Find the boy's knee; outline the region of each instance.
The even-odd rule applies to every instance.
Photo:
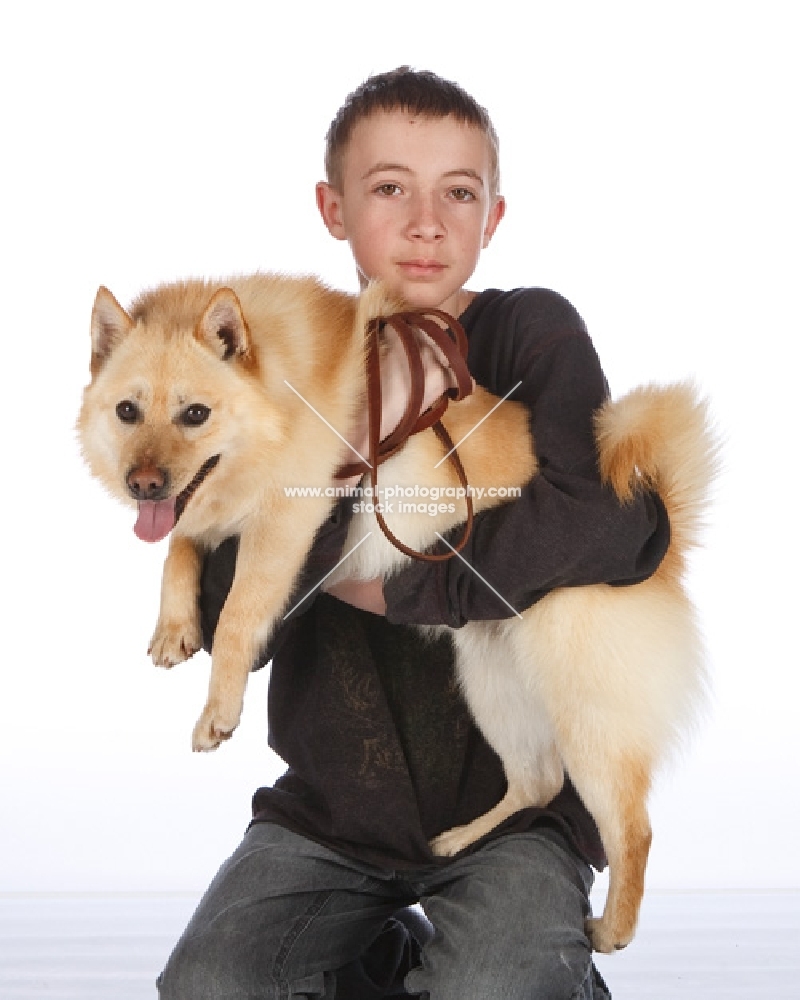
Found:
[[[541,834],[500,840],[474,858],[475,875],[460,888],[450,889],[447,898],[429,900],[429,914],[440,934],[425,951],[426,966],[436,973],[440,982],[447,985],[441,997],[532,998],[539,1000],[577,1000],[591,996],[592,951],[583,926],[589,911],[588,893],[591,883],[591,872],[577,860],[560,837]],[[440,994],[431,989],[431,996],[438,998]]]
[[[547,947],[532,941],[529,951],[511,956],[499,952],[487,961],[485,954],[479,963],[471,961],[470,956],[461,952],[445,952],[438,956],[428,954],[422,966],[410,973],[406,980],[408,992],[428,994],[437,1000],[590,1000],[593,996],[591,989],[591,952],[583,945]]]
[[[314,1000],[324,1000],[333,996],[334,988],[332,974],[319,972],[291,982],[277,981],[266,967],[260,967],[252,962],[242,961],[235,948],[222,947],[216,950],[202,937],[181,939],[156,982],[159,1000],[217,1000],[221,997],[231,1000],[247,1000],[256,995],[265,1000],[288,996],[302,996]]]
[[[185,938],[179,941],[157,981],[159,1000],[215,1000],[219,997],[246,997],[251,995],[246,982],[241,981],[245,966],[228,961],[200,938]],[[271,995],[263,992],[264,997]]]
[[[208,956],[190,940],[181,939],[170,956],[163,971],[156,981],[160,1000],[211,1000],[218,995],[219,978],[222,972]]]

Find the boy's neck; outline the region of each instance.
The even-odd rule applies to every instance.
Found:
[[[456,308],[448,311],[457,318],[461,316],[476,296],[477,293],[462,288],[458,294],[456,301]]]
[[[470,304],[476,297],[478,293],[462,288],[445,303],[441,303],[434,306],[423,306],[413,303],[407,303],[407,307],[412,310],[418,309],[435,308],[441,309],[456,318],[460,317]],[[363,277],[359,274],[361,289],[363,291],[367,283]]]

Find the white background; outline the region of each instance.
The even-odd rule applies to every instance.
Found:
[[[191,755],[188,736],[203,702],[209,663],[205,654],[167,674],[152,667],[144,652],[155,620],[163,544],[150,548],[133,537],[131,513],[109,501],[81,464],[73,428],[88,370],[90,309],[100,282],[126,303],[143,287],[168,279],[266,269],[315,273],[339,287],[356,287],[346,246],[330,240],[315,212],[312,186],[322,175],[322,136],[340,103],[367,75],[406,63],[457,80],[490,110],[498,130],[508,213],[471,286],[537,284],[556,288],[573,301],[588,322],[615,393],[641,382],[694,376],[710,396],[726,447],[712,523],[690,579],[708,636],[714,687],[713,705],[689,752],[661,778],[652,801],[655,839],[649,876],[652,887],[799,887],[798,699],[795,409],[800,158],[797,151],[799,77],[793,3],[736,3],[431,3],[89,3],[6,4],[0,25],[2,310],[0,314],[3,632],[0,705],[0,891],[198,891],[237,842],[248,821],[250,794],[281,771],[266,742],[267,673],[254,675],[237,736],[215,755]]]

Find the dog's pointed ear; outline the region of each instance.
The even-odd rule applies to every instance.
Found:
[[[215,293],[208,305],[201,319],[196,332],[198,339],[206,343],[223,361],[234,357],[245,357],[250,355],[250,333],[244,318],[238,297],[231,288],[222,288]]]
[[[107,288],[101,285],[97,292],[92,312],[91,323],[92,357],[92,372],[99,370],[114,348],[130,330],[135,323]]]

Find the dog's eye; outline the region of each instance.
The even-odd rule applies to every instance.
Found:
[[[138,406],[132,400],[124,400],[117,404],[116,411],[118,418],[124,423],[132,424],[137,422],[140,418],[140,411]]]
[[[210,408],[202,404],[190,404],[182,413],[180,418],[182,423],[187,426],[198,426],[204,423],[208,418],[211,412]]]

